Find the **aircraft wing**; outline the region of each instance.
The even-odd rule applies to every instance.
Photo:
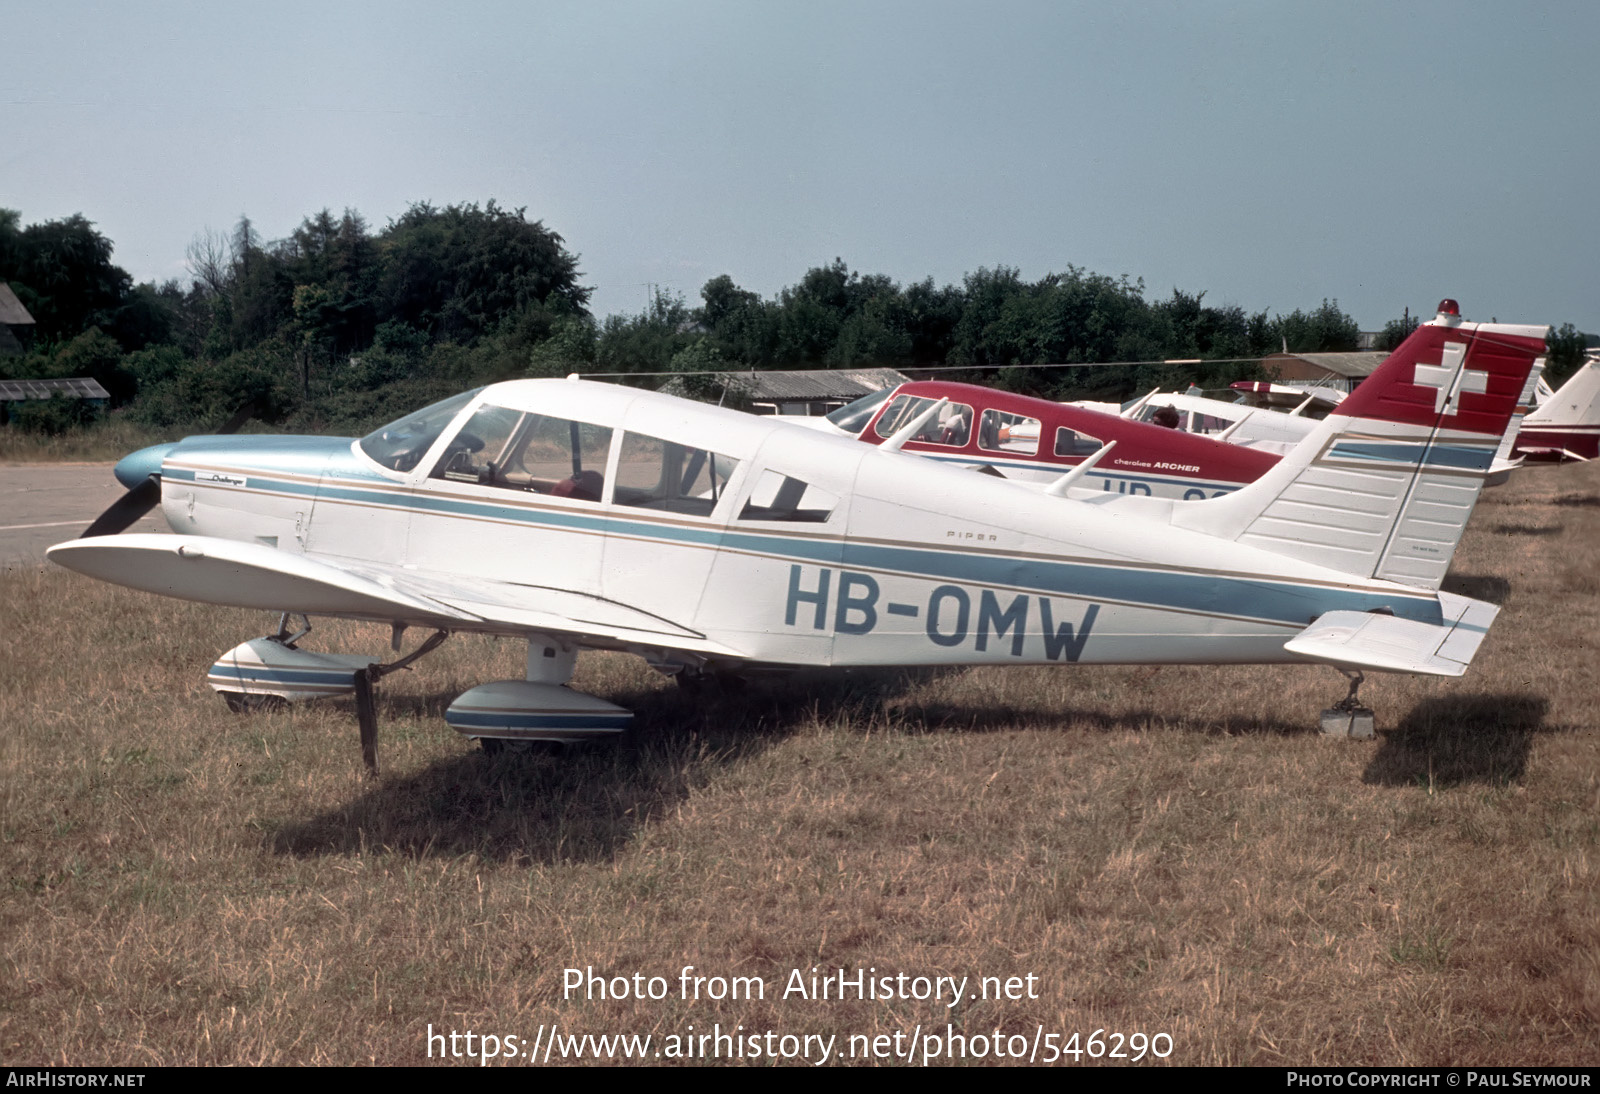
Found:
[[[161,534],[126,534],[74,540],[49,548],[48,557],[60,565],[100,579],[154,593],[220,605],[433,626],[446,629],[503,632],[535,631],[598,641],[634,643],[734,657],[739,653],[680,625],[618,603],[565,590],[426,572],[329,557],[297,554],[262,545],[210,537]]]
[[[1326,612],[1284,645],[1286,650],[1316,661],[1356,669],[1451,676],[1463,676],[1499,609],[1496,605],[1446,593],[1438,593],[1446,622],[1436,625],[1386,615],[1349,611]]]

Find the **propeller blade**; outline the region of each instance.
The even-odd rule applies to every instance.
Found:
[[[233,434],[254,416],[258,409],[256,401],[252,399],[243,404],[228,421],[216,431],[216,435],[224,435]]]
[[[151,476],[129,490],[96,519],[79,537],[86,538],[120,533],[142,517],[159,503],[161,498],[161,486],[159,478]]]

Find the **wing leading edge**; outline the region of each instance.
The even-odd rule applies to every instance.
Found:
[[[430,626],[452,630],[549,633],[602,642],[654,646],[736,658],[739,653],[675,623],[602,598],[554,589],[293,554],[271,547],[210,537],[161,534],[126,534],[70,541],[48,549],[47,556],[56,563],[95,578],[162,595],[220,605]]]

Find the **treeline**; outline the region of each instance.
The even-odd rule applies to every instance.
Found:
[[[33,343],[25,357],[0,358],[0,368],[13,377],[93,376],[107,388],[120,411],[147,427],[169,430],[207,428],[249,402],[260,420],[294,429],[353,428],[471,385],[524,374],[533,347],[547,341],[558,319],[586,317],[590,289],[581,285],[577,259],[545,225],[492,203],[441,207],[418,203],[376,234],[354,210],[337,217],[327,210],[307,218],[287,239],[269,242],[243,217],[229,235],[205,231],[188,248],[189,283],[133,286],[126,272],[111,264],[111,244],[83,217],[20,228],[17,213],[0,212],[0,273],[38,321]],[[81,404],[19,407],[18,424],[57,429],[83,413]]]
[[[724,274],[705,283],[698,308],[679,297],[659,294],[642,314],[610,317],[601,322],[581,316],[559,322],[549,344],[534,349],[533,372],[551,375],[577,361],[581,371],[656,373],[739,368],[951,367],[970,371],[966,377],[1048,396],[1124,393],[1141,383],[1221,383],[1258,372],[1257,359],[1284,346],[1306,351],[1355,349],[1359,333],[1356,322],[1329,300],[1313,311],[1274,317],[1204,304],[1204,295],[1174,290],[1169,299],[1147,303],[1142,282],[1099,275],[1073,266],[1030,283],[1013,268],[980,269],[956,285],[937,286],[931,278],[904,286],[883,275],[862,275],[839,261],[807,271],[799,282],[768,300],[740,287]],[[1146,362],[1105,370],[1024,370],[1019,365]],[[1163,366],[1161,360],[1203,358],[1203,365]]]
[[[705,283],[697,305],[676,294],[657,294],[639,314],[594,318],[576,257],[544,223],[492,202],[441,207],[419,202],[377,233],[354,211],[310,215],[286,240],[265,241],[247,217],[229,233],[202,232],[188,248],[189,281],[138,285],[111,261],[112,245],[82,216],[23,227],[19,213],[0,209],[0,273],[38,322],[27,354],[0,358],[0,372],[11,377],[92,376],[108,389],[118,413],[155,430],[210,429],[248,402],[263,422],[294,430],[356,432],[464,387],[508,378],[586,372],[628,373],[651,387],[672,375],[733,368],[958,367],[960,376],[1048,396],[1116,397],[1160,384],[1218,385],[1259,372],[1256,359],[1285,348],[1302,352],[1355,350],[1358,325],[1333,302],[1278,315],[1207,304],[1204,291],[1147,300],[1143,283],[1072,268],[1028,282],[1013,268],[979,269],[955,286],[851,271],[842,260],[814,268],[769,300],[721,275]],[[18,407],[14,423],[51,432],[75,424],[89,412],[82,403],[54,401]],[[1144,362],[1111,369],[1022,369],[1021,365]],[[1398,319],[1384,333],[1392,345],[1405,335]],[[1201,364],[1163,365],[1169,359],[1199,359]]]

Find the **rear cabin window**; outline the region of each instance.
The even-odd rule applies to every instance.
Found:
[[[964,448],[970,438],[974,411],[969,405],[949,403],[920,428],[912,440],[918,442]],[[923,396],[899,395],[891,402],[873,430],[879,437],[887,439],[938,401]]]
[[[613,500],[616,504],[697,516],[709,516],[723,496],[727,483],[737,468],[739,460],[712,451],[628,431],[622,439]]]
[[[1102,447],[1102,441],[1088,434],[1063,427],[1058,427],[1055,436],[1054,454],[1059,457],[1087,457]]]
[[[1035,455],[1038,450],[1041,426],[1039,419],[993,409],[983,411],[979,432],[979,447],[987,450],[1022,455]]]
[[[822,523],[827,521],[838,503],[838,497],[801,479],[767,468],[762,473],[739,515],[739,520],[776,521],[811,523]]]
[[[604,474],[614,431],[609,427],[486,405],[475,412],[450,444],[431,474],[433,478],[598,502],[604,490]]]

